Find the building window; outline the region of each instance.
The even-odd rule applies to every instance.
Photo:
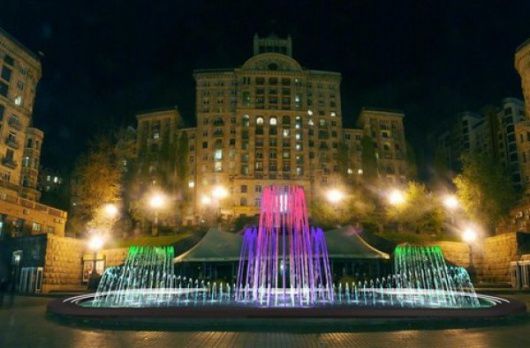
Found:
[[[247,193],[247,189],[248,189],[247,185],[241,185],[240,190],[241,193]]]
[[[9,65],[14,65],[14,61],[13,57],[9,56],[11,55],[6,54],[4,57],[4,62]]]
[[[33,221],[32,228],[32,233],[34,233],[35,234],[40,232],[41,230],[41,224],[34,222]]]
[[[7,97],[8,93],[8,88],[9,86],[5,83],[0,81],[0,95],[5,96],[3,97]]]
[[[257,193],[261,193],[262,191],[262,186],[260,185],[256,185],[255,188],[255,192]]]
[[[250,123],[250,119],[249,115],[243,115],[242,123],[243,127],[249,127]]]
[[[1,78],[9,82],[11,78],[12,74],[12,70],[4,66],[1,73]]]
[[[240,200],[240,206],[247,206],[247,201],[246,197],[242,197]]]
[[[277,118],[275,117],[271,117],[269,121],[269,124],[272,126],[276,126],[277,124]]]
[[[202,144],[202,148],[205,149],[209,148],[208,147],[208,142],[203,142]]]

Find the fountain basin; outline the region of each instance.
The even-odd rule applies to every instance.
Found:
[[[262,325],[264,319],[268,328],[276,328],[282,330],[292,330],[312,327],[324,330],[328,326],[335,329],[341,326],[345,329],[352,329],[361,326],[369,329],[371,325],[396,324],[409,328],[415,325],[429,325],[436,321],[452,327],[464,327],[497,323],[502,319],[526,314],[526,305],[519,301],[481,294],[477,294],[477,298],[485,305],[477,308],[427,308],[351,305],[344,304],[324,305],[301,307],[271,307],[251,305],[244,305],[236,303],[222,304],[193,305],[174,307],[131,307],[109,308],[87,306],[94,298],[95,294],[87,294],[70,298],[54,300],[48,304],[47,312],[56,318],[91,326],[106,327],[138,327],[185,329],[183,328],[206,330],[227,326],[233,328],[254,328]]]

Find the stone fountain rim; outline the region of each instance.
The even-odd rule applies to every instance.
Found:
[[[505,302],[498,303],[490,307],[456,309],[458,308],[411,308],[360,306],[298,307],[255,307],[231,305],[215,305],[171,307],[123,308],[97,308],[83,307],[68,298],[60,298],[50,302],[47,307],[47,313],[63,319],[109,321],[116,321],[125,322],[139,320],[160,319],[165,320],[206,319],[280,319],[399,319],[439,320],[468,319],[487,319],[507,317],[526,313],[526,305],[522,302],[511,299]]]

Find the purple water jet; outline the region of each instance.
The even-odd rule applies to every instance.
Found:
[[[323,231],[309,225],[304,189],[299,186],[278,187],[272,186],[264,188],[258,227],[250,227],[245,230],[236,284],[236,301],[252,302],[264,305],[310,305],[318,303],[330,303],[334,301],[334,291],[327,248]]]

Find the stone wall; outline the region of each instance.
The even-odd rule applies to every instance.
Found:
[[[44,268],[44,274],[42,288],[42,293],[48,293],[52,291],[73,291],[87,288],[81,284],[82,268],[82,257],[85,247],[86,242],[82,240],[78,239],[56,236],[48,233],[47,238],[46,252]]]
[[[469,269],[471,265],[470,262],[470,250],[473,257],[473,261],[472,265],[478,281],[485,283],[509,283],[510,279],[509,269],[509,265],[511,261],[519,260],[520,256],[526,252],[528,242],[530,239],[530,234],[518,232],[520,233],[509,233],[488,237],[470,248],[466,243],[443,241],[430,243],[427,245],[437,245],[441,247],[444,254],[445,259],[451,263]]]
[[[112,267],[117,266],[123,264],[127,256],[128,250],[128,248],[115,248],[111,249],[106,249],[102,250],[101,255],[102,253],[105,259],[105,266],[108,267]]]
[[[510,282],[509,267],[510,262],[518,260],[520,256],[519,247],[518,233],[508,233],[486,238],[481,245],[479,245],[473,250],[474,254],[474,261],[476,265],[478,280],[489,283],[506,283]]]
[[[427,244],[432,245],[440,246],[444,255],[444,258],[449,262],[455,265],[463,267],[468,268],[470,264],[470,250],[468,245],[464,243],[460,242],[445,241],[435,242]]]

